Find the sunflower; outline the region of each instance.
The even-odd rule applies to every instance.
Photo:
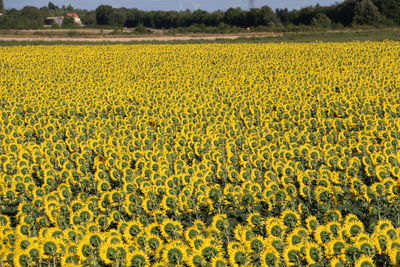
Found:
[[[104,242],[101,246],[99,253],[99,255],[102,261],[107,264],[123,264],[128,260],[129,252],[130,251],[128,247],[122,243],[118,244],[114,244],[109,242]]]
[[[154,254],[158,254],[159,253],[161,248],[162,248],[164,243],[161,238],[157,235],[150,234],[147,238],[146,240],[147,242],[147,246]]]
[[[299,235],[295,232],[294,231],[290,232],[287,236],[286,234],[285,241],[285,242],[291,245],[297,245],[301,243],[303,239],[302,236]]]
[[[350,222],[358,222],[360,221],[358,217],[354,214],[350,214],[352,213],[348,214],[345,218],[343,222],[344,225],[348,224]]]
[[[237,224],[233,232],[234,232],[234,235],[235,239],[240,241],[243,242],[246,240],[246,231],[251,229],[245,225]]]
[[[299,225],[300,219],[299,215],[295,212],[288,210],[286,210],[282,212],[281,219],[284,225],[288,228],[294,228],[298,223]]]
[[[262,236],[258,235],[256,235],[248,241],[246,243],[247,250],[252,252],[252,254],[257,255],[261,254],[266,248],[266,244],[265,240]]]
[[[376,251],[373,245],[369,240],[364,240],[366,241],[359,241],[355,243],[355,246],[357,246],[362,254],[369,256],[371,256],[375,255]]]
[[[197,250],[198,253],[202,256],[205,261],[210,262],[214,257],[218,257],[222,249],[221,245],[214,241],[209,239],[206,239]]]
[[[270,244],[269,248],[270,247],[273,248],[279,253],[283,253],[286,244],[279,238],[277,237],[271,236],[266,238],[266,244]]]
[[[76,255],[69,253],[65,254],[67,255],[62,256],[61,261],[61,265],[64,266],[73,266],[77,267],[80,266],[79,261],[78,255],[77,257]]]
[[[247,264],[250,263],[250,259],[246,249],[242,248],[234,248],[229,250],[228,249],[229,260],[231,265],[235,267],[242,266]]]
[[[266,233],[269,235],[277,237],[282,237],[285,227],[281,220],[274,218],[273,217],[272,221],[270,217],[266,222],[265,226],[266,230]]]
[[[283,256],[284,262],[287,266],[296,266],[300,265],[301,259],[302,257],[300,251],[297,246],[287,245],[289,246],[286,246],[283,252]]]
[[[152,222],[154,223],[151,223],[145,226],[143,232],[149,235],[149,234],[160,235],[161,235],[160,230],[160,225],[156,222]]]
[[[343,267],[347,266],[343,260],[338,258],[334,258],[330,260],[330,266],[333,267]]]
[[[31,260],[28,253],[26,252],[20,251],[16,253],[14,253],[13,258],[13,262],[14,266],[19,267],[24,267],[32,265]]]
[[[134,240],[142,231],[143,227],[141,223],[137,221],[132,221],[130,222],[129,222],[124,230],[124,235],[125,240],[130,241]]]
[[[344,250],[344,254],[346,258],[346,261],[353,263],[355,262],[355,261],[359,256],[360,252],[358,248],[359,247],[357,247],[353,245],[347,245]]]
[[[320,245],[315,243],[307,242],[305,246],[306,248],[306,260],[309,265],[314,264],[322,261],[323,257],[323,250],[322,250]]]
[[[327,212],[326,210],[324,217],[326,222],[338,222],[342,221],[342,216],[340,211],[338,210],[328,210]]]
[[[188,266],[193,267],[198,267],[203,266],[205,265],[205,261],[201,254],[199,252],[195,252],[193,253],[187,254],[184,260],[187,264]]]
[[[216,229],[221,232],[227,230],[228,225],[227,216],[226,214],[218,214],[213,217],[212,224],[213,229]]]
[[[84,240],[87,242],[83,242],[83,239],[79,244],[77,248],[77,255],[81,261],[83,261],[85,260],[93,254],[93,250],[88,242],[88,240]],[[103,249],[103,245],[101,248]]]
[[[355,263],[355,267],[372,267],[376,266],[374,262],[374,261],[371,256],[361,255]]]
[[[61,252],[61,248],[59,242],[55,241],[57,240],[48,239],[47,240],[43,240],[45,241],[41,244],[41,251],[43,256],[47,258],[52,258],[57,257],[59,256]]]
[[[199,230],[196,227],[192,226],[188,228],[187,228],[185,232],[184,231],[184,235],[187,242],[188,241],[192,240],[196,238],[201,234]]]
[[[390,249],[389,253],[388,253],[390,260],[393,265],[394,266],[398,266],[400,263],[400,247],[396,247],[398,248],[394,248]]]
[[[307,216],[306,222],[305,220],[306,224],[306,225],[308,229],[310,232],[314,232],[317,228],[319,225],[319,223],[316,217],[314,216],[309,216],[308,218]]]
[[[221,256],[217,257],[214,257],[211,262],[211,267],[226,267],[228,266],[227,262],[225,258]]]
[[[333,235],[330,230],[330,229],[326,228],[328,227],[324,225],[321,225],[317,227],[314,233],[314,237],[316,241],[320,244],[323,244],[330,241],[331,240]]]
[[[353,239],[357,237],[359,234],[364,233],[364,225],[362,222],[358,221],[352,221],[348,223],[344,226],[345,233],[349,236],[349,237]]]
[[[146,253],[140,250],[136,250],[136,251],[127,254],[126,265],[129,266],[139,266],[143,267],[150,266],[150,262],[149,258]]]
[[[383,229],[387,228],[394,228],[392,222],[389,220],[388,220],[382,219],[384,220],[379,220],[376,225],[375,227],[375,231],[385,230]]]
[[[161,235],[165,238],[168,239],[175,239],[180,236],[182,235],[182,230],[183,228],[180,222],[175,220],[169,219],[164,219],[160,226]]]
[[[329,231],[333,234],[332,235],[334,238],[339,237],[341,231],[341,227],[340,223],[339,223],[335,221],[332,221],[326,224],[326,228],[330,230]]]
[[[326,255],[330,257],[334,257],[338,259],[345,260],[344,251],[346,244],[344,240],[339,239],[335,239],[330,241],[325,244],[324,245]]]
[[[261,266],[275,267],[279,265],[280,260],[280,256],[278,252],[272,248],[267,248],[261,253],[260,258],[261,262]]]
[[[390,238],[387,236],[378,232],[372,235],[371,238],[372,243],[377,251],[379,252],[377,253],[383,253],[387,252],[388,247]]]
[[[183,264],[184,259],[186,258],[188,253],[188,249],[187,245],[180,241],[173,241],[164,245],[162,248],[161,252],[163,261],[173,265],[178,265]]]

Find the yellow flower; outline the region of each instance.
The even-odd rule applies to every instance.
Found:
[[[266,249],[265,249],[260,256],[260,258],[262,266],[274,267],[279,265],[280,260],[280,256],[278,252],[271,247],[270,247]]]
[[[229,261],[231,265],[236,267],[245,265],[249,263],[250,261],[249,256],[244,248],[235,248],[228,250],[229,260]]]
[[[173,265],[178,265],[183,264],[184,261],[188,253],[188,247],[183,242],[179,241],[173,241],[166,244],[162,247],[162,259],[163,261]]]
[[[320,245],[316,243],[307,242],[305,246],[306,248],[306,260],[309,265],[314,264],[322,261],[323,257],[323,250],[322,250]]]
[[[302,257],[299,249],[298,246],[289,245],[285,247],[283,254],[283,258],[286,265],[291,266],[297,266],[300,264]]]
[[[374,261],[371,256],[362,255],[358,259],[355,264],[356,267],[371,267],[376,266],[374,262]]]
[[[146,266],[150,266],[150,261],[146,253],[140,250],[136,250],[136,251],[129,253],[126,262],[127,266],[141,266],[145,267]]]
[[[175,239],[181,235],[182,235],[182,230],[183,228],[180,222],[170,219],[164,219],[161,225],[160,226],[160,230],[163,237],[167,239]]]

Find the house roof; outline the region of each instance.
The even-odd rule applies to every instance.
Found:
[[[80,16],[76,13],[67,13],[67,16],[70,17],[78,17]]]

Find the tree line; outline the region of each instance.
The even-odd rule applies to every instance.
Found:
[[[142,26],[159,29],[167,29],[189,27],[196,25],[211,27],[229,26],[245,28],[263,26],[312,26],[328,28],[358,25],[366,25],[377,26],[384,25],[391,26],[400,25],[400,0],[348,0],[328,6],[308,6],[297,10],[279,9],[273,10],[268,6],[246,10],[239,8],[230,8],[225,11],[208,12],[204,10],[164,11],[145,11],[134,8],[114,8],[108,5],[101,5],[95,10],[76,9],[70,5],[59,7],[51,2],[46,6],[39,8],[32,6],[26,6],[20,10],[12,9],[2,11],[4,8],[2,0],[0,0],[0,11],[4,14],[0,17],[0,28],[42,28],[44,18],[51,16],[61,16],[68,12],[75,12],[79,14],[83,23],[89,26],[134,27]]]

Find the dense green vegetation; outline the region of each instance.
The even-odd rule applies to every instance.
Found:
[[[59,7],[50,2],[47,6],[41,8],[27,6],[20,10],[12,9],[6,10],[0,20],[0,29],[12,28],[16,29],[27,28],[42,28],[43,19],[49,16],[61,16],[69,12],[75,12],[79,14],[84,24],[88,26],[97,27],[145,27],[159,29],[178,29],[182,32],[232,32],[238,29],[251,28],[251,30],[282,29],[292,29],[298,27],[314,27],[332,29],[340,29],[344,27],[367,25],[376,27],[383,26],[393,26],[400,25],[400,1],[396,0],[346,0],[330,6],[322,6],[318,5],[305,7],[298,10],[279,9],[273,10],[267,6],[245,10],[238,8],[230,8],[225,11],[208,12],[204,10],[166,11],[144,11],[136,9],[117,8],[107,5],[101,5],[95,10],[89,11],[75,8],[70,5]]]

